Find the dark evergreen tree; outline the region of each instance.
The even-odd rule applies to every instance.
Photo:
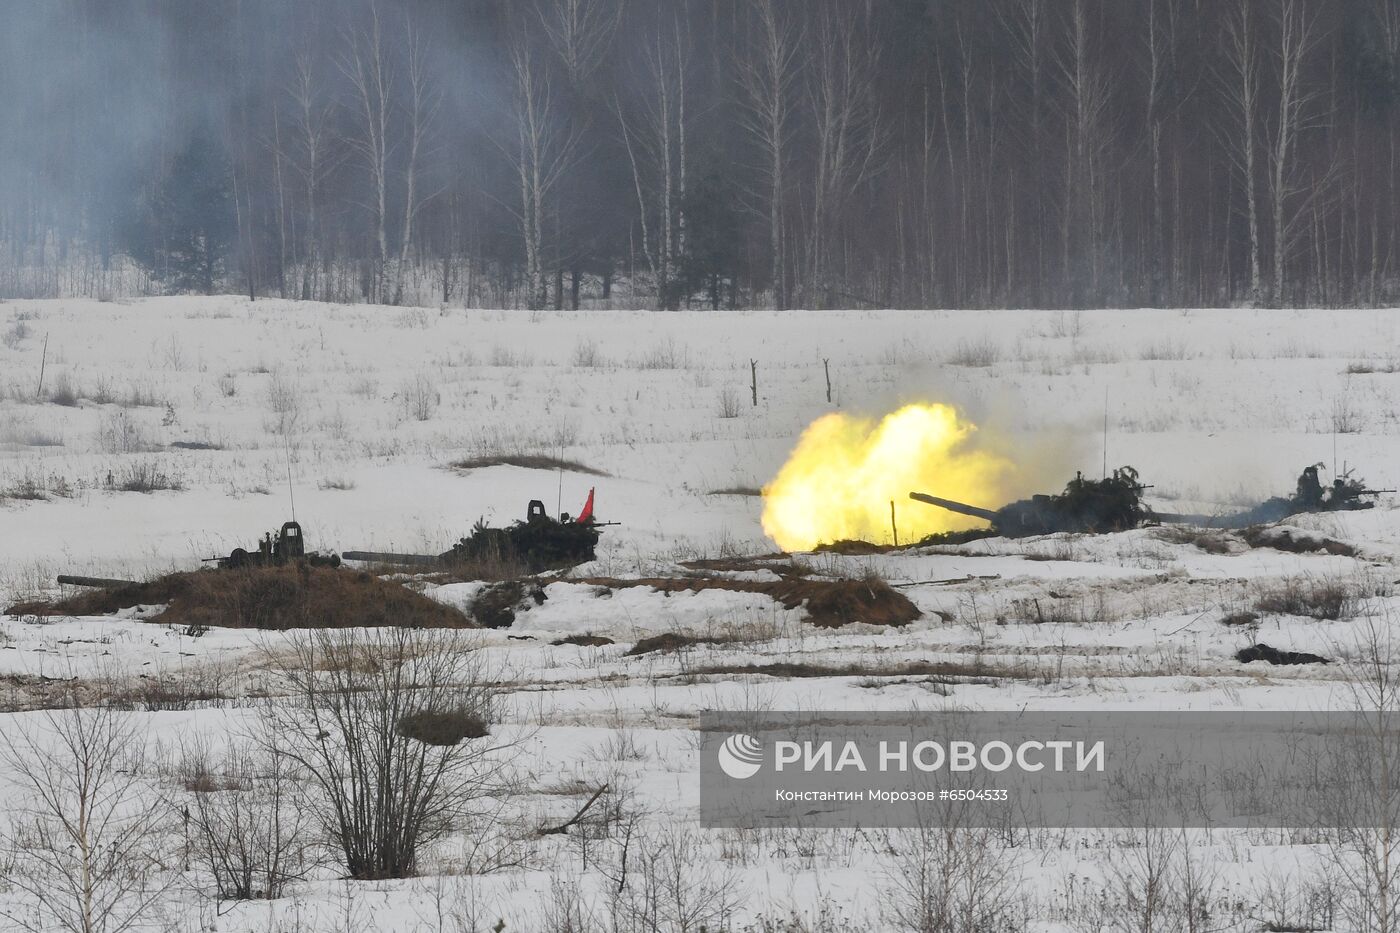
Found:
[[[213,293],[223,278],[236,230],[230,170],[224,151],[207,128],[202,127],[193,132],[160,178],[147,188],[123,230],[124,250],[169,291]]]
[[[712,309],[719,310],[727,292],[732,299],[740,275],[745,223],[732,184],[727,179],[721,164],[707,159],[707,164],[687,192],[685,212],[688,224],[682,270],[683,287],[690,297],[701,293]]]

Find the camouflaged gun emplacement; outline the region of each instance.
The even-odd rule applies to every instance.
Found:
[[[471,566],[522,567],[531,573],[564,569],[594,560],[601,528],[617,522],[597,522],[592,515],[593,495],[591,491],[588,502],[577,519],[564,512],[557,520],[548,514],[542,501],[534,499],[529,503],[525,520],[515,522],[504,528],[492,528],[479,519],[470,535],[463,537],[447,551],[437,555],[422,555],[367,551],[348,551],[343,555],[346,559],[396,566],[446,570]]]
[[[993,510],[917,492],[910,492],[910,498],[954,512],[988,521],[995,533],[1009,537],[1022,537],[1063,532],[1084,533],[1103,533],[1132,529],[1156,517],[1142,502],[1142,493],[1147,487],[1139,483],[1136,469],[1127,466],[1114,470],[1111,476],[1097,481],[1086,479],[1079,473],[1067,486],[1062,494],[1036,495]]]
[[[1015,538],[1056,533],[1105,533],[1128,530],[1147,523],[1190,524],[1226,529],[1238,529],[1275,522],[1302,513],[1366,510],[1375,507],[1370,497],[1395,490],[1370,488],[1346,470],[1328,486],[1323,486],[1318,477],[1319,465],[1306,467],[1299,477],[1294,496],[1271,498],[1250,509],[1227,515],[1156,513],[1142,502],[1142,492],[1150,487],[1139,483],[1137,470],[1127,466],[1114,471],[1110,477],[1097,481],[1085,479],[1078,473],[1061,494],[1034,496],[993,510],[917,492],[910,492],[910,498],[991,523],[993,533]]]
[[[338,567],[341,562],[340,556],[334,553],[306,552],[303,529],[297,521],[284,522],[279,531],[266,533],[253,551],[236,547],[227,556],[202,559],[204,563],[213,563],[220,570],[232,570],[283,566],[290,563],[299,563],[315,567]],[[140,585],[135,581],[64,574],[57,577],[58,584],[103,589],[112,589]]]
[[[1326,487],[1319,481],[1318,474],[1321,464],[1315,464],[1305,468],[1298,478],[1295,493],[1289,497],[1273,497],[1252,508],[1236,513],[1222,516],[1164,513],[1157,516],[1160,521],[1168,523],[1185,523],[1225,529],[1238,529],[1275,522],[1298,514],[1328,512],[1368,510],[1376,505],[1370,498],[1383,493],[1394,493],[1395,489],[1370,489],[1362,480],[1352,477],[1352,470],[1345,470]]]
[[[341,559],[337,554],[306,553],[303,529],[296,521],[284,522],[279,531],[266,533],[253,552],[243,548],[236,548],[226,557],[205,558],[203,562],[216,564],[218,569],[238,569],[282,566],[291,563],[300,562],[319,567],[338,567]]]
[[[575,566],[594,560],[600,535],[598,524],[590,517],[578,522],[564,513],[558,520],[548,516],[540,499],[529,502],[526,521],[518,521],[506,528],[491,528],[479,520],[473,528],[472,534],[459,540],[452,548],[438,558],[447,565],[489,562],[518,563],[535,573]]]

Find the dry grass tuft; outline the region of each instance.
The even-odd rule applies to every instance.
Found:
[[[1357,612],[1357,595],[1342,581],[1334,579],[1286,578],[1262,589],[1255,601],[1254,610],[1260,613],[1296,616],[1331,621],[1353,618]]]
[[[480,738],[489,735],[489,725],[483,717],[473,711],[434,711],[424,710],[404,716],[398,721],[398,731],[406,737],[433,746],[455,746],[465,739]]]
[[[563,646],[598,647],[615,644],[613,639],[603,636],[588,634],[578,634],[564,637],[551,642],[551,646]]]
[[[610,476],[606,472],[575,461],[559,457],[540,454],[488,454],[465,459],[451,464],[455,469],[469,470],[500,466],[511,466],[528,469],[571,472],[603,477]]]

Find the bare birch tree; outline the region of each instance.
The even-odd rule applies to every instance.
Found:
[[[1315,14],[1297,0],[1279,0],[1268,6],[1276,20],[1277,38],[1272,50],[1278,73],[1278,101],[1276,119],[1268,152],[1268,183],[1273,233],[1273,276],[1272,299],[1276,304],[1284,299],[1286,264],[1291,245],[1306,212],[1291,210],[1295,198],[1307,189],[1315,197],[1321,186],[1298,176],[1295,164],[1299,137],[1308,126],[1309,110],[1318,93],[1301,87],[1302,67],[1315,42],[1314,28]]]
[[[760,172],[764,187],[762,198],[766,211],[769,239],[770,279],[777,309],[787,308],[790,300],[787,265],[784,205],[786,194],[786,173],[791,147],[790,125],[795,107],[793,99],[800,76],[799,50],[801,34],[796,22],[780,10],[779,0],[749,0],[755,24],[751,49],[737,62],[739,82],[743,91],[743,126],[763,157]]]
[[[1074,0],[1069,12],[1066,43],[1055,61],[1068,99],[1066,106],[1067,116],[1065,186],[1062,235],[1064,270],[1068,291],[1079,300],[1102,300],[1104,226],[1107,209],[1105,185],[1106,125],[1109,115],[1108,80],[1094,58],[1091,46],[1089,12],[1085,0]],[[1087,266],[1087,283],[1082,276]]]
[[[516,32],[511,49],[513,96],[514,143],[507,148],[518,180],[519,211],[517,215],[524,248],[527,306],[533,310],[544,308],[548,302],[548,284],[544,256],[544,236],[547,219],[554,208],[555,190],[575,155],[578,138],[568,130],[556,112],[553,80],[545,60],[538,56],[529,34],[521,27]]]
[[[423,847],[447,833],[467,802],[491,791],[510,744],[489,738],[495,717],[495,679],[482,666],[478,653],[456,632],[390,628],[363,632],[316,630],[293,638],[288,652],[268,658],[293,702],[268,704],[269,743],[311,778],[318,793],[310,804],[352,878],[362,879],[403,878],[412,875]]]
[[[407,125],[405,133],[407,152],[404,170],[405,180],[403,214],[392,304],[402,304],[404,297],[404,281],[413,239],[414,224],[421,207],[439,192],[424,193],[419,177],[419,165],[429,136],[433,130],[441,102],[441,94],[431,80],[427,67],[427,50],[424,37],[409,12],[405,12],[405,76],[407,87],[406,116]]]
[[[388,207],[393,100],[397,69],[386,43],[376,0],[371,0],[369,7],[370,23],[362,28],[350,27],[345,32],[339,65],[352,90],[357,125],[347,141],[360,156],[369,175],[370,189],[369,205],[375,230],[373,265],[370,277],[371,300],[383,300],[387,264],[390,255],[388,233]]]
[[[291,156],[289,160],[300,181],[305,213],[303,234],[306,240],[305,250],[300,260],[301,274],[300,296],[302,300],[311,300],[316,291],[316,280],[322,260],[322,235],[319,210],[321,188],[341,160],[338,149],[334,147],[331,127],[334,105],[323,90],[323,81],[311,54],[302,49],[297,55],[293,78],[289,91],[293,106]]]
[[[832,262],[832,242],[837,235],[843,210],[875,164],[876,156],[883,141],[883,128],[872,82],[879,61],[863,28],[859,8],[838,0],[818,4],[814,34],[815,53],[809,73],[808,90],[815,147],[812,184],[812,205],[807,253],[810,302],[816,307],[826,306],[834,287],[827,267]]]
[[[69,709],[44,715],[37,727],[11,721],[0,733],[0,758],[24,800],[12,810],[8,841],[21,855],[7,880],[28,898],[33,911],[17,907],[3,914],[16,928],[37,933],[61,930],[70,933],[119,933],[140,928],[174,879],[159,862],[160,835],[166,816],[165,803],[140,780],[147,740],[128,715],[105,706],[91,709]]]
[[[545,33],[562,63],[569,79],[575,86],[580,86],[590,79],[607,54],[623,13],[624,5],[616,0],[538,0],[537,13]]]
[[[1250,279],[1249,295],[1252,302],[1261,301],[1263,289],[1259,210],[1257,200],[1257,150],[1260,116],[1260,55],[1256,7],[1251,0],[1233,0],[1226,14],[1224,27],[1225,73],[1222,98],[1233,116],[1235,125],[1227,140],[1227,149],[1244,193],[1248,227],[1248,248]]]
[[[630,117],[619,101],[616,105],[638,205],[643,252],[656,284],[658,306],[664,310],[676,310],[682,297],[680,274],[685,248],[685,207],[688,151],[687,74],[689,66],[687,27],[680,12],[676,11],[668,24],[663,14],[641,52],[647,81],[638,115]]]

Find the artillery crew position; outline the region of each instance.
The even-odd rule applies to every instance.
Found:
[[[1300,513],[1363,510],[1375,507],[1370,497],[1395,490],[1371,489],[1346,470],[1325,488],[1317,477],[1321,464],[1306,467],[1298,479],[1293,497],[1273,497],[1250,509],[1229,515],[1156,513],[1142,503],[1142,492],[1149,487],[1140,483],[1136,469],[1124,466],[1100,481],[1087,480],[1079,473],[1060,495],[1037,495],[993,510],[913,491],[909,498],[990,522],[995,533],[1013,538],[1062,532],[1085,533],[1107,533],[1131,529],[1147,523],[1191,524],[1232,530],[1274,522]]]

